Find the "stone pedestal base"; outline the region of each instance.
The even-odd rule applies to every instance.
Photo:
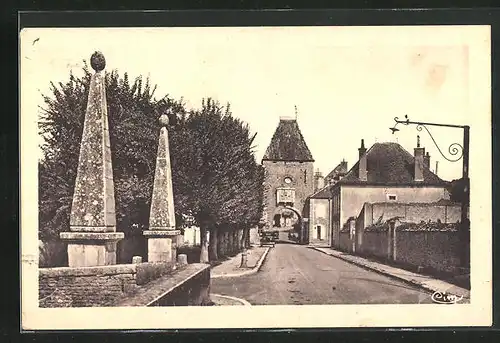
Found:
[[[87,232],[62,232],[60,235],[61,240],[68,242],[68,263],[69,267],[82,267],[97,266],[112,265],[116,264],[116,246],[118,241],[124,238],[124,233],[120,232],[109,232],[105,233]]]
[[[148,241],[148,262],[169,262],[176,261],[176,257],[177,253],[176,248],[176,237],[180,234],[180,230],[145,230],[143,233],[146,237]]]

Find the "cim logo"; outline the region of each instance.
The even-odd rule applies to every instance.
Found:
[[[449,294],[445,292],[434,292],[431,297],[432,301],[436,303],[443,304],[453,304],[457,303],[463,299],[463,296],[459,296],[451,294]]]

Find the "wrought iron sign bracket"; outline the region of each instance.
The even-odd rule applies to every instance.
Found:
[[[407,125],[411,124],[416,125],[416,129],[419,131],[425,130],[428,134],[432,140],[442,157],[451,162],[456,162],[462,159],[463,155],[464,157],[465,150],[464,146],[456,142],[451,144],[448,148],[448,153],[453,157],[449,157],[445,155],[437,143],[427,126],[449,127],[452,128],[460,128],[464,130],[464,135],[468,136],[469,126],[446,124],[432,123],[422,122],[418,122],[410,121],[407,114],[405,116],[405,120],[401,120],[397,117],[394,118],[395,123],[394,127],[390,128],[393,134],[400,130],[397,128],[398,124]]]

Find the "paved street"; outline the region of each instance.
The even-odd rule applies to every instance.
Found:
[[[430,295],[406,284],[335,258],[304,246],[289,244],[277,244],[269,253],[260,271],[253,275],[224,279],[212,279],[211,292],[245,299],[253,305],[270,305],[329,304],[341,304],[432,303]]]

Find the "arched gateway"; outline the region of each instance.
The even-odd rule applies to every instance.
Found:
[[[287,231],[294,230],[298,232],[300,242],[307,243],[308,239],[304,229],[305,221],[302,210],[306,204],[307,197],[314,193],[314,171],[313,166],[314,160],[301,133],[296,118],[281,117],[279,124],[263,157],[262,164],[265,170],[265,222],[267,227],[280,231]]]
[[[284,231],[289,230],[293,228],[302,223],[302,215],[300,211],[296,208],[291,206],[284,205],[280,205],[275,208],[272,223],[272,227],[276,228],[280,231]]]
[[[291,206],[278,206],[275,211],[275,215],[273,217],[273,223],[272,227],[273,229],[281,232],[281,236],[283,239],[292,240],[296,241],[297,243],[308,244],[308,237],[307,218],[304,218],[300,211],[296,208]],[[278,225],[283,224],[285,225]]]

